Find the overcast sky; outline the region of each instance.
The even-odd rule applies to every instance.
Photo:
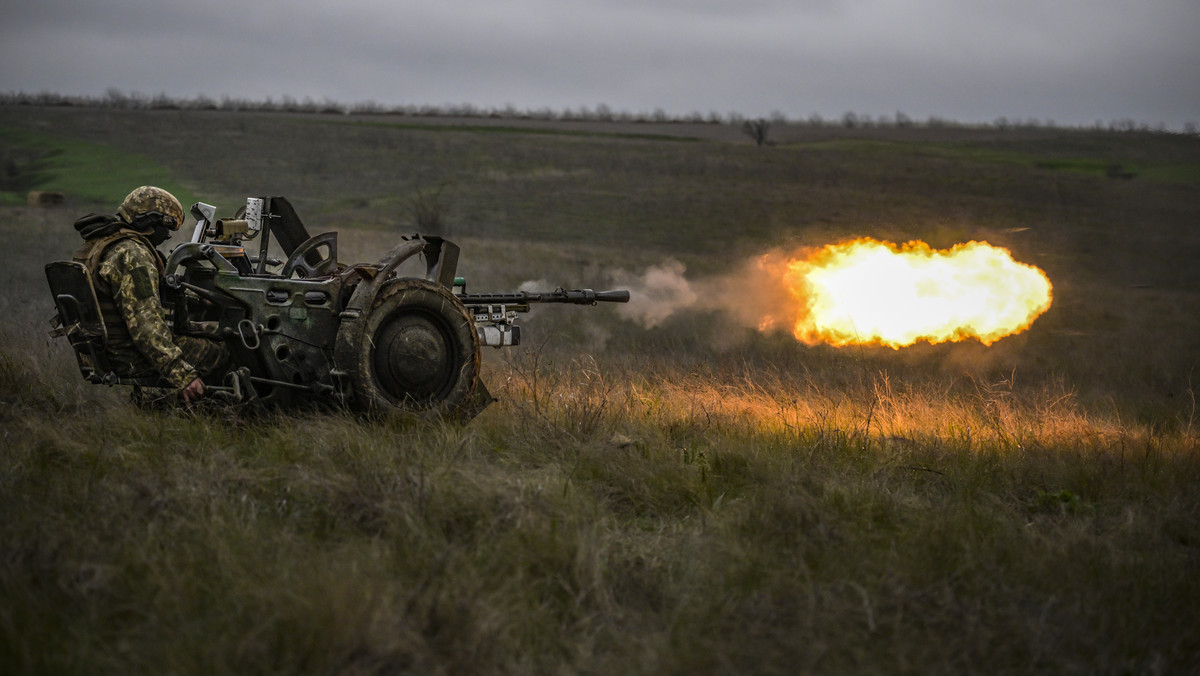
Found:
[[[1200,118],[1200,0],[398,0],[342,0],[325,4],[264,0],[7,0],[0,11],[0,91],[102,96],[110,87],[151,96],[328,99],[347,104],[370,101],[386,105],[461,104],[534,110],[608,106],[614,111],[721,114],[841,117],[847,110],[876,117],[901,112],[920,121],[932,116],[965,122],[1034,118],[1072,125],[1125,119],[1177,129]]]

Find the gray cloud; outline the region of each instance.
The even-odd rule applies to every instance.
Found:
[[[617,110],[767,114],[777,110],[793,117],[844,113],[934,115],[966,121],[1036,117],[1074,125],[1127,117],[1177,127],[1200,116],[1200,49],[1192,34],[1200,22],[1200,6],[1191,0],[1010,0],[1006,1],[760,0],[458,0],[439,2],[347,0],[325,7],[271,0],[249,3],[219,0],[202,3],[97,0],[86,4],[59,0],[18,0],[6,7],[0,29],[0,90],[98,95],[110,87],[153,95],[260,98],[285,96],[401,104],[471,103],[482,106],[574,108],[604,103]]]

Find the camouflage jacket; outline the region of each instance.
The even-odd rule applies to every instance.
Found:
[[[164,264],[161,256],[149,241],[136,231],[122,228],[113,232],[87,240],[75,254],[74,259],[85,264],[91,273],[108,335],[106,355],[113,369],[121,376],[142,377],[158,374],[177,387],[183,388],[199,375],[197,370],[183,358],[182,352],[175,342],[159,298],[159,280]]]

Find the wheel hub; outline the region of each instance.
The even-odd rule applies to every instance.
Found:
[[[377,376],[386,390],[398,398],[411,397],[418,399],[427,399],[436,397],[452,379],[453,374],[448,343],[444,330],[429,318],[416,314],[403,314],[387,324],[377,335],[374,357]]]

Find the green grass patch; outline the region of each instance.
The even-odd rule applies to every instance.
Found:
[[[1200,164],[1168,164],[1145,167],[1139,170],[1138,176],[1146,180],[1152,180],[1166,183],[1189,184],[1200,184]]]
[[[195,196],[176,181],[166,167],[144,155],[123,152],[109,146],[23,130],[0,128],[0,156],[4,157],[9,179],[0,194],[0,204],[24,204],[26,191],[35,189],[62,193],[72,200],[84,203],[117,205],[134,188],[141,185],[156,185],[170,191],[186,206],[196,202]]]
[[[959,163],[971,163],[1030,167],[1034,169],[1116,179],[1137,179],[1156,182],[1188,184],[1200,182],[1200,163],[1140,159],[1126,148],[1114,148],[1107,144],[1098,144],[1093,148],[1077,145],[1068,149],[1048,144],[1043,147],[1030,149],[1027,144],[919,142],[858,138],[788,144],[791,148],[853,154],[869,157],[887,156],[931,159]]]
[[[802,149],[832,150],[836,151],[877,153],[892,152],[912,152],[915,147],[926,147],[927,144],[915,144],[897,141],[862,138],[845,138],[788,144],[786,147]]]
[[[591,138],[624,139],[689,143],[703,140],[696,137],[649,133],[611,132],[578,129],[560,128],[525,127],[501,125],[457,125],[435,124],[379,122],[321,120],[303,120],[312,124],[368,126],[417,131],[473,133],[480,134],[510,134]]]
[[[1194,183],[1200,181],[1200,164],[1150,160],[1135,157],[1133,153],[1116,153],[1109,147],[1096,147],[1091,155],[1075,154],[1061,154],[1061,150],[1051,145],[1037,151],[1028,151],[1015,148],[1000,148],[977,145],[946,145],[930,148],[948,158],[995,164],[1022,165],[1041,170],[1115,179],[1132,179],[1168,183]]]

